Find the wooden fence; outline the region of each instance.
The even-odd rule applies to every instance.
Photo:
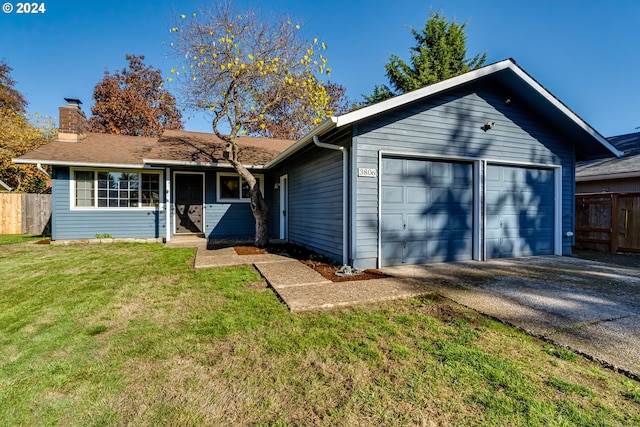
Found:
[[[640,252],[640,193],[607,193],[603,194],[580,195],[576,196],[576,248],[583,249],[592,249],[609,252]]]
[[[30,194],[0,193],[0,234],[50,234],[51,220],[51,195],[47,194]]]

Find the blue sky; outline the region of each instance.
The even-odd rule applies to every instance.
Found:
[[[360,100],[363,93],[370,93],[376,83],[386,83],[383,66],[394,53],[406,59],[413,42],[409,28],[422,29],[431,10],[439,10],[446,16],[467,23],[469,55],[487,51],[489,64],[511,57],[531,75],[603,135],[610,136],[639,131],[640,123],[640,25],[640,1],[626,0],[533,1],[403,0],[235,0],[236,9],[243,10],[248,7],[287,14],[302,24],[308,38],[317,37],[328,45],[327,56],[333,69],[331,80],[346,87],[349,98]],[[185,0],[44,0],[46,12],[38,14],[16,14],[17,0],[0,0],[1,4],[12,3],[13,13],[0,13],[0,58],[13,68],[12,77],[30,104],[29,111],[48,115],[56,119],[65,96],[82,99],[84,112],[90,113],[92,91],[106,69],[112,72],[126,67],[125,54],[145,54],[145,62],[168,75],[172,65],[169,28],[177,15],[197,11],[209,2]],[[184,112],[186,130],[210,132],[210,124],[199,114]]]

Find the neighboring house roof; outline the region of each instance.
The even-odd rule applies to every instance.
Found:
[[[14,189],[7,184],[1,180],[0,181],[0,192],[9,192],[13,190]]]
[[[576,181],[591,181],[609,179],[615,179],[640,177],[640,133],[633,133],[608,138],[608,141],[624,154],[620,158],[605,159],[583,162],[579,163],[576,167]]]
[[[484,79],[488,79],[516,92],[521,99],[528,104],[551,124],[573,136],[580,144],[576,146],[576,157],[581,160],[618,156],[622,154],[612,144],[516,64],[513,59],[507,59],[425,87],[415,90],[340,116],[327,119],[280,155],[265,166],[273,166],[304,147],[312,143],[314,138],[334,129],[350,125],[413,102],[424,99],[450,89]]]
[[[182,131],[166,130],[161,137],[141,137],[94,133],[88,133],[85,138],[77,142],[54,141],[16,159],[16,163],[40,163],[52,165],[113,167],[136,167],[141,168],[149,164],[166,164],[199,165],[207,164],[230,165],[222,156],[227,143],[212,134]],[[295,141],[267,138],[245,137],[238,137],[239,161],[248,166],[260,166],[270,161],[292,144]]]

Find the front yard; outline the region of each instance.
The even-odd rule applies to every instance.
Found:
[[[22,244],[0,246],[0,419],[3,425],[136,425],[140,426],[265,425],[429,425],[616,426],[640,424],[640,383],[444,300],[426,297],[308,314],[291,314],[250,267],[195,271],[191,266],[195,250],[166,248],[159,244],[134,244],[58,246]]]

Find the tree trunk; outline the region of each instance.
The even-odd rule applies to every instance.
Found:
[[[240,163],[231,157],[229,160],[233,167],[249,186],[250,190],[250,205],[255,221],[255,237],[254,244],[258,247],[263,248],[269,245],[268,230],[268,207],[260,190],[259,184],[256,178]]]
[[[263,248],[269,245],[268,230],[268,207],[260,190],[257,181],[250,191],[250,202],[256,225],[255,230],[255,245],[260,248]]]

